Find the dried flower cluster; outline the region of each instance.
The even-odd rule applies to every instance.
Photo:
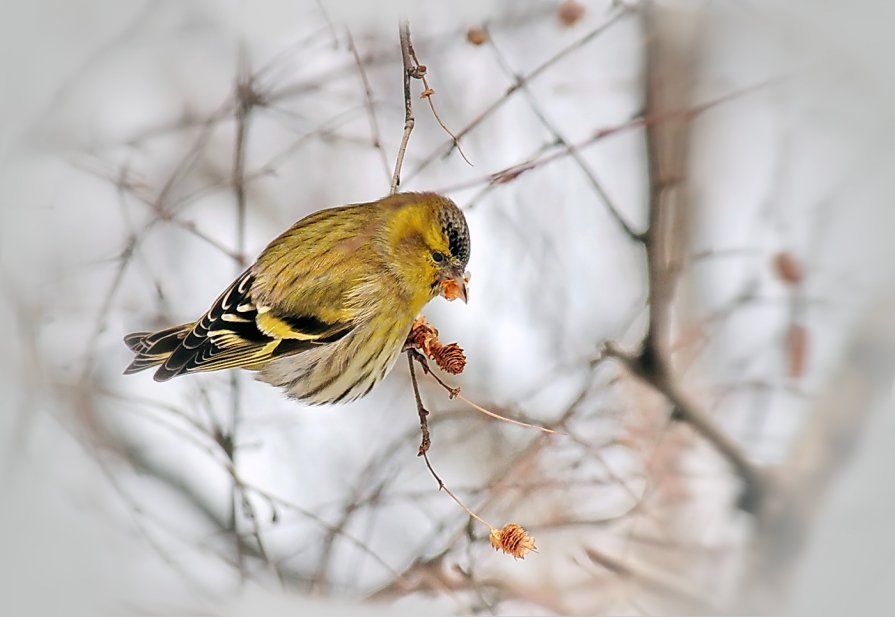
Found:
[[[515,523],[509,523],[500,529],[492,528],[490,534],[490,543],[495,550],[500,550],[518,559],[524,559],[525,555],[532,551],[536,551],[535,541],[533,537],[529,535],[523,527]]]
[[[421,316],[414,323],[408,338],[408,342],[421,351],[424,355],[433,360],[443,370],[451,374],[460,374],[465,369],[466,359],[464,351],[457,343],[443,344],[438,340],[438,330],[428,324],[425,318]]]

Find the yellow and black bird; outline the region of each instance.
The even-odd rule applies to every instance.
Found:
[[[450,199],[434,193],[400,193],[372,202],[321,210],[301,219],[267,246],[255,263],[242,273],[198,320],[156,332],[138,332],[125,336],[125,342],[136,355],[125,375],[156,366],[155,381],[165,381],[182,374],[231,368],[257,369],[259,379],[284,388],[290,396],[315,404],[351,401],[367,394],[394,366],[416,315],[434,296],[467,300],[465,269],[470,255],[469,231],[463,213]]]

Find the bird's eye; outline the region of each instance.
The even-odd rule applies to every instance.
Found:
[[[445,257],[443,253],[439,251],[434,251],[433,250],[432,255],[433,260],[437,263],[442,263],[445,259]]]

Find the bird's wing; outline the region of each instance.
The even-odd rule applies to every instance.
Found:
[[[210,308],[195,324],[155,374],[155,380],[163,381],[180,374],[237,367],[253,369],[273,357],[297,353],[323,343],[333,342],[346,335],[354,327],[351,322],[328,322],[315,315],[287,313],[265,306],[257,306],[252,296],[252,287],[255,280],[253,269],[249,268],[234,281],[217,299]]]
[[[348,210],[368,207],[357,205],[320,211],[302,219],[268,245],[255,263],[234,281],[195,324],[155,374],[156,380],[165,380],[179,374],[236,367],[255,369],[271,358],[298,353],[322,344],[336,341],[348,334],[371,304],[365,295],[357,293],[377,266],[370,243],[377,220],[372,210],[363,216],[345,216]]]

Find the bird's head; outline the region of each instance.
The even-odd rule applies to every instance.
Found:
[[[388,216],[388,245],[396,258],[390,262],[398,265],[398,274],[413,294],[427,294],[429,299],[439,294],[449,300],[460,299],[466,302],[468,298],[467,289],[468,275],[465,270],[470,254],[470,244],[468,227],[463,213],[450,199],[434,193],[401,193],[386,199],[394,201],[394,208]]]

